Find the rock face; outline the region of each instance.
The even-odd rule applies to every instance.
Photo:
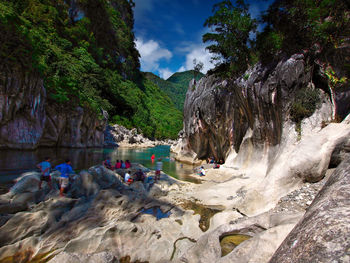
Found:
[[[115,146],[130,147],[153,147],[158,145],[171,144],[174,142],[171,140],[161,141],[151,140],[138,133],[136,128],[130,130],[118,124],[108,125],[105,130],[104,137],[105,138],[104,142],[104,146],[111,147]]]
[[[298,213],[294,214],[279,214],[281,215],[267,213],[256,217],[250,218],[241,218],[228,224],[222,224],[221,226],[210,232],[201,236],[199,240],[182,256],[175,262],[198,263],[208,263],[215,262],[219,263],[230,262],[235,262],[239,263],[248,262],[267,262],[271,257],[278,246],[300,218],[302,214]],[[249,235],[251,238],[237,246],[233,251],[226,255],[222,255],[222,248],[220,248],[220,240],[225,236],[234,234]]]
[[[47,101],[43,80],[33,74],[17,72],[0,72],[0,148],[29,149],[34,149],[40,146],[84,147],[98,147],[102,146],[104,139],[104,132],[106,120],[99,120],[95,114],[87,110],[80,107],[73,109],[62,108],[57,105]]]
[[[350,244],[350,158],[347,158],[336,170],[316,197],[304,216],[283,242],[270,261],[270,263],[281,262],[349,262],[350,258],[349,250]]]
[[[217,79],[212,76],[204,78],[193,88],[190,87],[187,93],[184,109],[184,131],[186,140],[185,144],[189,150],[196,154],[196,158],[204,159],[213,155],[217,160],[226,159],[229,151],[245,151],[250,147],[261,149],[280,144],[290,136],[289,132],[283,131],[287,127],[296,126],[291,120],[291,105],[297,93],[304,88],[313,86],[311,72],[306,70],[306,60],[302,54],[292,56],[287,60],[279,62],[275,67],[263,67],[259,64],[246,72],[244,76],[231,83]],[[319,129],[322,122],[329,122],[331,115],[331,106],[329,98],[323,91],[319,90],[319,100],[317,121],[309,121],[308,125],[302,125],[301,130],[302,134],[310,130]],[[251,137],[248,143],[243,139],[247,136]],[[294,131],[295,141],[298,135]]]
[[[9,73],[5,72],[0,72],[0,148],[10,148],[31,149],[37,147],[42,136],[46,120],[45,106],[46,98],[46,94],[42,79],[36,76],[19,72],[13,72]]]

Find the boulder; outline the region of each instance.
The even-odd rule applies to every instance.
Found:
[[[298,262],[350,262],[350,257],[349,252],[350,238],[350,157],[341,163],[315,198],[313,202],[308,209],[304,216],[282,243],[269,262],[271,263]]]

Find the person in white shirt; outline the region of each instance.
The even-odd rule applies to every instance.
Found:
[[[129,183],[130,176],[129,172],[131,171],[127,171],[125,174],[124,181],[125,183]]]
[[[155,180],[156,181],[160,179],[160,176],[162,168],[163,165],[162,160],[163,159],[159,158],[157,163],[156,164]]]
[[[200,172],[200,176],[205,176],[205,172],[206,173],[203,166],[201,166]]]

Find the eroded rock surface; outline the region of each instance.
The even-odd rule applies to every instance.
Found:
[[[198,263],[215,262],[237,262],[241,263],[246,262],[268,262],[276,249],[296,223],[301,217],[303,213],[283,214],[271,214],[267,213],[253,218],[243,218],[233,221],[229,224],[224,224],[212,231],[200,237],[200,239],[183,255],[176,262]],[[230,253],[222,257],[222,250],[220,246],[220,241],[222,237],[231,234],[239,234],[251,236],[251,238],[245,241],[238,246]]]
[[[100,120],[95,113],[80,107],[74,108],[62,107],[51,101],[47,101],[46,91],[42,79],[34,74],[24,73],[20,71],[8,72],[0,72],[0,148],[27,149],[34,149],[40,146],[67,147],[102,147],[104,140],[104,131],[106,123],[106,119]]]
[[[335,171],[322,189],[318,194],[302,219],[283,242],[270,261],[271,263],[296,262],[350,262],[350,256],[349,252],[350,242],[350,159],[348,158]]]
[[[35,173],[24,174],[7,194],[0,196],[0,209],[1,213],[0,222],[0,260],[9,260],[18,254],[24,255],[29,260],[44,255],[51,258],[51,262],[115,262],[124,257],[129,257],[131,263],[138,260],[153,262],[168,261],[173,253],[175,241],[185,236],[192,240],[196,240],[203,233],[199,226],[199,215],[193,216],[193,211],[183,209],[178,205],[181,200],[168,199],[167,196],[174,192],[179,196],[184,186],[188,187],[189,183],[183,183],[162,174],[161,181],[155,184],[137,182],[129,186],[123,183],[121,176],[101,166],[96,166],[75,176],[74,180],[65,197],[59,198],[58,193],[57,182],[58,174],[52,174],[54,190],[50,191],[45,183],[42,190],[38,191],[39,174]],[[157,211],[166,214],[160,218],[152,214],[143,213],[144,209],[152,211]]]

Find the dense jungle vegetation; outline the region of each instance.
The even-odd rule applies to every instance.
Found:
[[[182,112],[183,110],[186,93],[190,82],[194,77],[197,81],[205,75],[200,72],[194,72],[194,70],[190,70],[188,71],[175,73],[166,80],[163,79],[149,72],[145,73],[146,78],[148,79],[161,88],[170,98],[174,103],[177,109]]]
[[[43,78],[48,97],[48,103],[58,103],[68,107],[84,106],[92,109],[99,115],[102,109],[107,110],[110,116],[110,121],[124,125],[129,128],[136,127],[148,137],[161,138],[175,138],[182,127],[182,114],[164,92],[140,73],[139,53],[135,47],[133,28],[134,21],[133,12],[134,2],[130,0],[15,0],[5,0],[0,2],[0,70],[7,72],[19,72],[19,74],[37,74]]]

